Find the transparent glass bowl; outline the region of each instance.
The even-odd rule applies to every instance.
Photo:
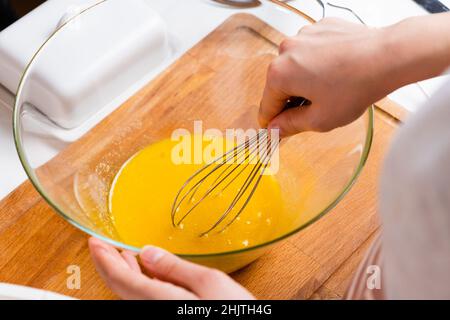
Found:
[[[210,15],[220,17],[219,25],[229,17],[237,27],[220,28],[220,40],[213,45],[197,46],[168,69],[151,84],[126,101],[119,109],[92,129],[80,135],[80,128],[64,129],[39,110],[49,110],[32,104],[37,93],[51,88],[41,81],[39,74],[44,66],[49,66],[49,57],[54,57],[57,44],[70,34],[85,35],[83,15],[92,14],[100,8],[101,4],[86,10],[58,29],[42,46],[31,61],[22,78],[17,94],[14,112],[14,135],[19,157],[33,185],[57,213],[76,227],[117,247],[137,252],[141,249],[122,242],[115,229],[108,210],[108,195],[114,177],[125,161],[147,145],[169,137],[172,131],[179,128],[193,129],[193,120],[202,120],[204,128],[216,128],[223,130],[230,128],[258,128],[256,119],[257,107],[264,83],[267,66],[277,54],[276,42],[280,40],[281,32],[295,34],[299,27],[309,23],[307,19],[269,3],[264,2],[261,8],[235,16],[242,11],[212,6]],[[352,124],[328,133],[302,133],[283,142],[280,152],[280,169],[276,176],[288,205],[297,214],[279,230],[275,236],[265,242],[241,250],[199,255],[183,254],[183,258],[231,272],[246,265],[260,256],[274,244],[304,229],[332,210],[351,188],[366,162],[372,142],[373,126],[373,109],[369,108],[363,116]],[[56,56],[61,57],[52,67],[65,69],[70,63],[65,57],[75,59],[72,45],[58,52]],[[102,101],[107,89],[98,81],[93,84],[93,102]],[[255,33],[264,32],[269,37],[275,35],[273,39],[252,38]],[[170,63],[180,57],[175,48],[168,59]],[[71,67],[66,79],[78,78],[74,71]],[[267,30],[263,20],[280,31]],[[191,29],[184,36],[180,28],[177,39],[188,37]],[[181,7],[178,13],[172,9],[172,14],[186,15]],[[81,58],[84,47],[78,47]],[[211,30],[201,30],[206,35]],[[208,107],[207,111],[198,105]],[[77,22],[76,28],[71,24]]]

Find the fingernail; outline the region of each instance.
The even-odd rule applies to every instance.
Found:
[[[154,264],[158,262],[165,254],[166,252],[163,250],[159,248],[151,246],[145,246],[142,250],[140,255],[141,259],[150,264]]]
[[[104,242],[100,240],[95,238],[91,238],[90,240],[90,244],[92,248],[96,251],[100,252],[104,254],[108,254],[110,253],[110,249],[109,248]]]

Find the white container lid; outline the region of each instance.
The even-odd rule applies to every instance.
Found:
[[[21,286],[10,284],[0,283],[0,300],[74,300],[72,298],[55,293],[43,290],[33,288],[29,287]]]
[[[37,50],[60,25],[69,20],[67,24],[49,41],[33,63],[27,88],[27,102],[59,126],[68,129],[75,128],[83,123],[158,66],[170,55],[170,49],[166,25],[160,16],[143,0],[109,0],[105,1],[91,0],[50,0],[45,3],[0,33],[0,83],[10,91],[15,93],[24,70]],[[69,19],[94,4],[95,7],[82,13],[71,20]]]

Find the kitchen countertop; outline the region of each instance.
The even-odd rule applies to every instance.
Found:
[[[184,28],[189,20],[195,18],[196,25],[190,24],[190,36],[182,39],[176,39],[177,53],[172,57],[173,61],[206,35],[206,30],[211,30],[225,19],[230,13],[230,9],[222,10],[223,6],[211,2],[207,0],[195,0],[194,4],[172,0],[146,0],[152,3],[157,11],[162,12],[167,19],[170,33],[176,34],[177,28]],[[356,12],[371,26],[381,26],[391,24],[409,16],[427,14],[424,10],[410,0],[399,0],[395,1],[385,0],[334,0],[329,2],[352,8]],[[25,180],[26,175],[17,156],[12,135],[11,111],[0,105],[0,199],[4,197]],[[442,78],[422,82],[418,85],[411,85],[390,95],[391,99],[402,105],[411,112],[417,110],[438,87],[442,82]],[[291,1],[291,3],[311,14],[314,18],[319,19],[321,15],[320,7],[309,1],[307,8],[304,1]],[[52,149],[42,150],[42,158],[49,158],[65,145],[59,143]],[[351,20],[355,19],[344,12],[330,8],[328,16],[340,16]],[[191,13],[184,21],[179,21],[180,11]],[[279,21],[270,21],[275,19],[276,15],[265,17],[268,22],[276,26]],[[249,13],[258,12],[259,8],[245,10]],[[440,0],[446,4],[450,8],[450,0]],[[205,10],[210,10],[206,16]],[[172,22],[169,17],[173,17]]]

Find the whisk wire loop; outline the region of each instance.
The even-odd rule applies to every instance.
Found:
[[[280,140],[273,141],[267,129],[260,131],[254,136],[218,157],[197,171],[186,181],[178,192],[173,203],[171,215],[173,227],[179,227],[192,212],[209,197],[214,195],[218,196],[223,194],[241,176],[247,171],[250,171],[234,197],[230,204],[211,227],[200,234],[200,236],[205,236],[225,222],[225,226],[220,229],[219,232],[223,231],[236,221],[248,204],[253,196],[265,172],[276,149],[279,145]],[[197,201],[195,198],[200,189],[206,185],[206,189]],[[177,214],[181,209],[187,207],[186,211],[177,220]],[[230,221],[224,221],[233,213]],[[219,188],[218,194],[213,193]]]

